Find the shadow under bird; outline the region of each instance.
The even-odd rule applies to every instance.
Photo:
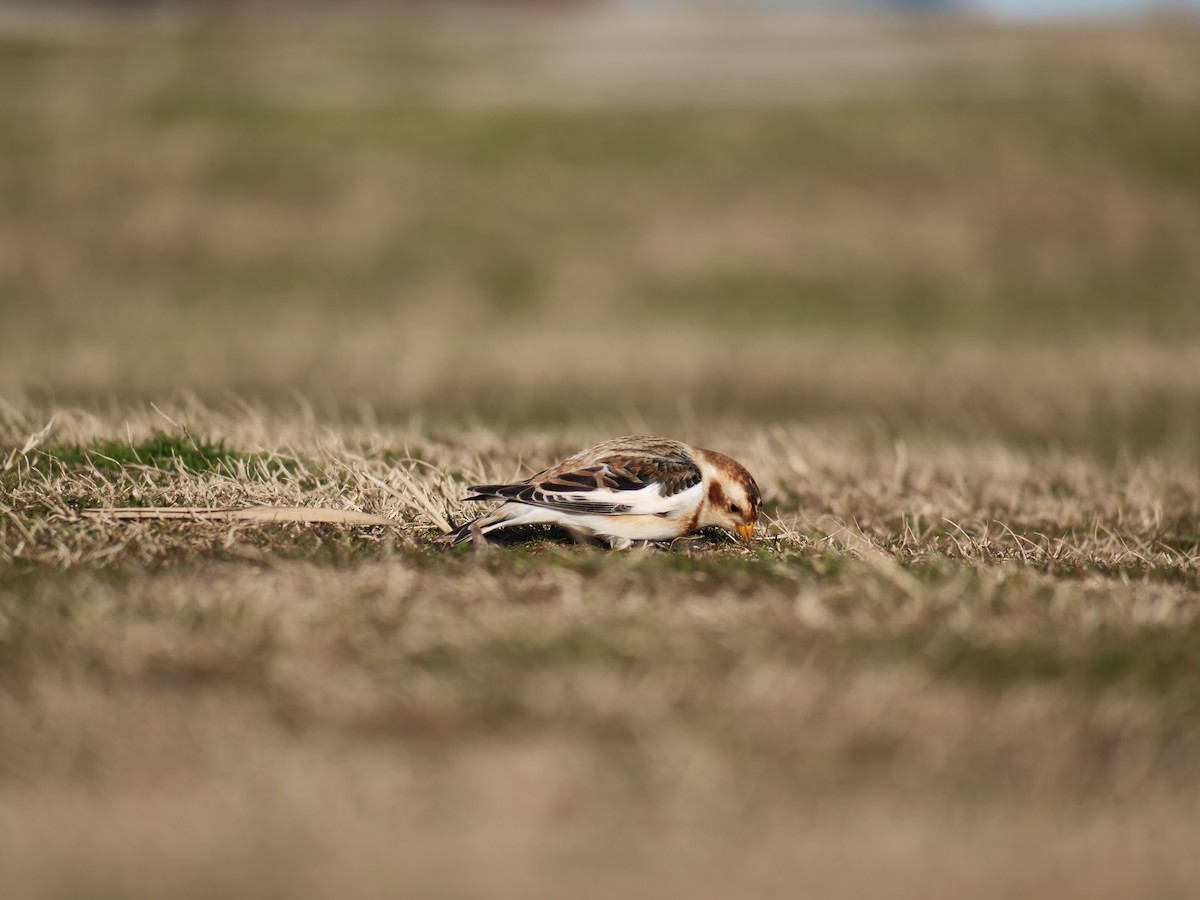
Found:
[[[502,504],[442,538],[450,546],[468,541],[483,542],[491,531],[514,526],[551,524],[562,528],[579,543],[601,542],[616,550],[674,539],[716,525],[749,541],[761,509],[761,494],[754,479],[744,466],[726,455],[661,437],[631,436],[609,440],[575,454],[519,483],[472,486],[470,500],[501,500]]]

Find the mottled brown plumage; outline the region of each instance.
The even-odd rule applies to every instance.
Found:
[[[520,483],[499,485],[478,485],[470,488],[474,495],[468,499],[511,499],[534,505],[567,511],[617,514],[628,511],[628,504],[620,501],[620,492],[641,490],[656,483],[663,497],[675,495],[701,482],[701,472],[692,457],[690,448],[681,442],[658,438],[629,438],[610,440],[573,455]],[[613,492],[610,499],[600,500],[594,496],[603,492]],[[588,495],[588,499],[580,499],[579,494]]]

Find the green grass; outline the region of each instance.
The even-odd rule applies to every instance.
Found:
[[[1150,625],[1117,631],[1105,631],[1080,640],[1077,635],[1052,636],[1048,634],[1014,640],[992,639],[946,634],[931,638],[925,629],[898,636],[894,641],[865,642],[859,649],[867,658],[880,657],[914,663],[939,678],[973,681],[999,692],[1027,683],[1054,683],[1085,693],[1130,690],[1171,701],[1173,715],[1192,717],[1200,707],[1200,673],[1195,664],[1197,632],[1195,625],[1181,628]]]
[[[46,446],[41,449],[41,454],[47,462],[64,468],[86,466],[107,473],[116,473],[132,466],[173,469],[178,467],[194,473],[202,473],[229,467],[239,462],[247,463],[262,458],[253,454],[241,453],[231,450],[222,439],[214,440],[186,435],[174,435],[156,429],[148,440],[138,442],[111,440],[98,440],[87,446]]]

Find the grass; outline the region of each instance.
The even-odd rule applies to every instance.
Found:
[[[98,471],[117,472],[133,466],[163,468],[175,465],[196,473],[210,471],[254,459],[253,455],[233,453],[222,441],[169,434],[157,428],[148,440],[135,444],[128,441],[98,440],[90,446],[78,446],[44,447],[41,452],[48,464],[62,468],[93,467]],[[35,459],[30,465],[36,465],[41,459]]]
[[[0,865],[11,897],[292,896],[596,896],[1193,896],[1200,881],[1193,850],[1200,771],[1200,307],[1196,29],[1189,21],[1023,34],[951,23],[815,33],[843,59],[885,59],[876,75],[824,73],[803,32],[743,35],[764,59],[815,60],[799,80],[785,67],[728,95],[703,64],[679,88],[670,72],[705,42],[631,34],[611,68],[604,30],[340,21],[148,26],[130,20],[62,34],[50,27],[0,39],[0,578]],[[587,552],[534,529],[487,553],[433,546],[441,518],[458,524],[481,508],[462,501],[467,484],[509,480],[617,433],[663,433],[736,455],[762,485],[767,519],[750,547],[709,532],[660,554]],[[356,510],[392,518],[394,527],[88,519],[82,507],[258,505]],[[620,87],[650,46],[662,77]],[[936,62],[963,37],[975,42],[970,63]]]

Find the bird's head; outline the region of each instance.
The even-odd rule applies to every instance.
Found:
[[[744,540],[749,540],[752,534],[761,509],[761,493],[753,477],[740,463],[716,451],[698,450],[706,491],[699,527],[718,526],[737,534]]]

